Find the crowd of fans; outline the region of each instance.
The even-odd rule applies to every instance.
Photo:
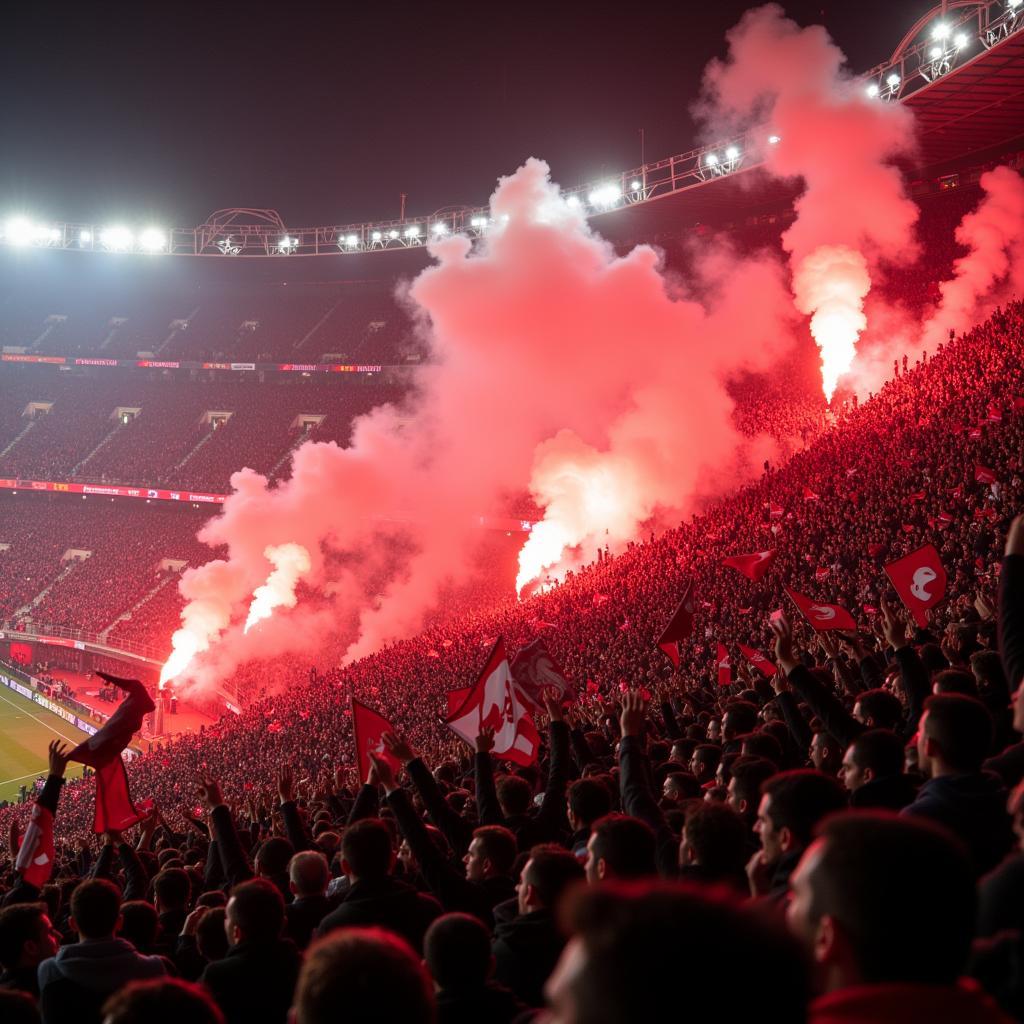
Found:
[[[13,852],[29,807],[0,812],[13,838],[0,919],[0,961],[19,1013],[40,1006],[44,1021],[203,1019],[316,1022],[343,1016],[403,1020],[529,1019],[531,1012],[577,1023],[663,1017],[681,1004],[697,1015],[739,1020],[761,1008],[769,991],[778,1019],[800,1021],[1003,1021],[1024,1015],[1024,892],[1024,517],[1024,306],[1015,303],[893,378],[871,401],[847,408],[786,462],[681,526],[582,569],[541,596],[456,615],[345,669],[311,670],[292,659],[244,667],[257,700],[200,735],[184,735],[129,764],[133,793],[157,803],[131,843],[117,832],[91,839],[92,780],[63,784],[63,752],[55,746],[40,802],[56,808],[57,862],[52,883],[35,891],[13,871]],[[577,687],[578,699],[535,716],[545,740],[538,764],[494,767],[492,734],[483,728],[474,751],[437,723],[448,690],[473,681],[496,635],[512,649],[540,634]],[[939,548],[948,577],[947,597],[922,628],[908,621],[888,589],[881,565],[929,541]],[[843,634],[816,634],[782,614],[784,585],[851,610],[860,628]],[[393,723],[366,779],[356,777],[349,695],[375,707]],[[696,599],[695,625],[675,668],[656,643],[688,582]],[[721,564],[729,554],[775,549],[770,571],[756,583]],[[741,656],[740,642],[765,651],[775,670],[765,675]],[[725,644],[734,674],[726,686],[719,678],[717,644]]]

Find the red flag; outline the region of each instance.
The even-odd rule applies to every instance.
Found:
[[[778,671],[777,666],[766,657],[763,653],[756,649],[740,644],[739,648],[744,657],[759,671],[764,675],[769,678],[775,675]]]
[[[757,582],[765,575],[777,556],[776,548],[765,551],[727,557],[723,561],[723,565],[735,569],[752,581]]]
[[[693,625],[694,605],[692,581],[688,580],[684,586],[682,598],[672,618],[659,638],[658,647],[670,658],[674,667],[678,668],[681,656],[679,644],[691,635]]]
[[[1003,416],[1001,408],[994,402],[989,404],[987,411],[987,420],[991,422],[1002,422]]]
[[[543,696],[545,690],[555,690],[559,704],[570,703],[576,699],[575,689],[550,653],[543,639],[539,638],[517,651],[509,665],[519,695],[531,711],[544,711]]]
[[[1020,396],[1015,396],[1012,400],[1012,407],[1013,411],[1018,412],[1024,411],[1024,397]]]
[[[731,663],[728,652],[723,644],[718,643],[717,648],[717,660],[718,686],[729,686],[732,682]]]
[[[970,428],[967,432],[968,438],[972,440],[979,440],[982,438],[983,434],[982,428],[979,426]]]
[[[274,720],[273,722],[269,723],[266,730],[268,734],[279,734],[282,730],[282,723],[278,720]]]
[[[919,491],[911,494],[908,499],[911,503],[916,502],[923,502],[926,498],[926,493],[923,491]]]
[[[446,692],[446,702],[447,710],[444,717],[446,718],[451,716],[462,706],[472,689],[472,687],[464,687]]]
[[[820,500],[820,495],[815,492],[805,485],[803,488],[803,497],[804,501],[816,501]]]
[[[911,613],[919,626],[927,626],[926,610],[937,604],[945,597],[947,578],[938,550],[931,544],[926,544],[900,559],[886,564],[884,569],[903,603]]]
[[[771,519],[781,519],[784,513],[782,506],[771,502],[769,502],[769,514]]]
[[[436,649],[432,648],[427,651],[427,657],[435,659],[440,659],[440,653]]]
[[[822,582],[830,575],[830,569],[826,567],[818,567],[815,571],[815,578],[817,582]]]
[[[88,765],[96,770],[96,802],[94,820],[94,832],[101,833],[110,829],[122,830],[146,817],[146,808],[133,802],[121,753],[129,744],[135,733],[141,728],[144,717],[155,709],[155,704],[140,680],[117,677],[103,672],[96,672],[101,677],[129,694],[104,725],[93,735],[70,752],[68,759]]]
[[[816,632],[822,632],[834,630],[851,630],[856,629],[856,622],[847,610],[838,605],[828,604],[815,601],[811,598],[786,587],[785,590],[800,612]]]
[[[55,856],[55,849],[53,837],[53,816],[50,810],[36,802],[33,807],[30,820],[17,855],[15,867],[27,884],[42,888],[48,880],[52,872]]]
[[[975,468],[975,480],[977,483],[990,484],[995,483],[997,479],[995,471],[979,464]]]
[[[371,753],[392,765],[397,770],[401,763],[389,753],[383,743],[382,737],[385,732],[394,732],[394,727],[391,722],[374,710],[353,698],[351,702],[353,733],[360,779],[367,779],[371,766],[370,755]]]
[[[941,512],[936,516],[936,521],[939,528],[942,529],[948,528],[954,521],[952,516],[945,512]]]
[[[473,747],[482,727],[494,728],[494,752],[495,756],[526,766],[536,761],[540,743],[540,738],[529,712],[518,693],[505,652],[503,642],[500,637],[493,648],[486,664],[462,707],[447,719],[446,725]]]
[[[595,681],[591,679],[587,679],[586,688],[588,693],[599,693],[599,685]]]
[[[885,551],[885,545],[880,543],[869,543],[867,546],[867,550],[870,557],[876,558]]]
[[[602,605],[610,600],[609,595],[602,593],[594,593],[592,600],[592,605],[597,606]]]

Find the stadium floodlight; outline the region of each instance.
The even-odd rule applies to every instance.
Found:
[[[92,233],[88,230],[82,230],[79,235],[79,242],[83,245],[89,245],[92,241]]]
[[[448,228],[446,224],[442,222],[438,222],[433,225],[433,231],[437,236],[442,236],[448,233]]]
[[[966,47],[968,43],[968,37],[963,33],[958,33],[954,38],[954,43],[957,49],[962,49]]]
[[[579,197],[575,195],[571,195],[566,199],[567,205],[571,208],[578,208],[580,204]]]
[[[167,245],[167,237],[165,232],[159,228],[151,227],[141,232],[139,239],[139,248],[149,253],[159,252],[165,249]]]
[[[389,238],[394,240],[399,238],[399,232],[393,228],[389,233]]]
[[[932,60],[936,60],[940,59],[943,55],[943,51],[941,47],[936,46],[931,49],[929,55]]]
[[[32,243],[36,230],[30,221],[24,217],[15,217],[7,221],[4,227],[3,236],[9,244],[16,246],[24,246]]]
[[[642,183],[638,180],[633,180],[630,187],[632,191],[639,191],[642,187]]]
[[[616,204],[621,197],[621,191],[617,185],[611,183],[607,183],[597,187],[589,194],[588,198],[591,205],[597,207],[610,207]]]
[[[735,161],[739,156],[739,149],[735,146],[731,146],[727,148],[725,155],[729,161]]]
[[[714,167],[718,165],[718,159],[717,155],[713,153],[708,153],[705,158],[705,165],[710,167]]]
[[[371,235],[371,240],[374,242],[380,242],[382,239],[382,232],[378,231],[373,231]]]
[[[1024,0],[1007,0],[1007,5],[1010,11],[1015,11],[1021,4]]]
[[[948,24],[939,21],[933,28],[931,34],[931,38],[934,40],[942,40],[947,38],[950,34],[951,30]]]
[[[878,96],[879,92],[879,88],[877,84],[873,82],[868,85],[866,89],[866,93],[869,98],[874,98]]]
[[[347,248],[356,248],[359,243],[359,238],[354,234],[350,234],[345,237],[344,243]]]
[[[471,219],[471,227],[479,229],[483,229],[487,224],[487,218],[482,216],[478,216]]]
[[[777,145],[781,141],[781,137],[775,134],[773,134],[768,137],[768,143],[771,145]]]
[[[405,237],[408,239],[415,239],[419,237],[420,233],[420,229],[418,225],[413,225],[405,230]]]
[[[898,73],[892,72],[886,79],[887,85],[891,88],[896,88],[900,83],[901,79]]]
[[[130,250],[134,240],[131,231],[123,226],[114,225],[103,229],[100,235],[100,242],[108,250],[121,252]]]
[[[298,239],[285,235],[280,240],[277,249],[279,254],[288,255],[295,251],[298,245]]]

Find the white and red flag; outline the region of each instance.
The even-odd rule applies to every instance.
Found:
[[[776,665],[767,658],[763,653],[756,649],[742,644],[739,644],[739,650],[752,666],[768,678],[770,678],[776,674],[778,670]]]
[[[472,689],[472,687],[465,687],[447,691],[446,696],[446,713],[443,717],[443,720],[453,715],[462,706]]]
[[[903,603],[913,616],[918,625],[923,628],[927,626],[926,611],[940,602],[945,597],[947,578],[938,550],[931,544],[926,544],[898,560],[885,564],[884,569]]]
[[[682,598],[672,618],[659,638],[658,647],[670,658],[674,667],[678,668],[681,659],[680,644],[691,635],[693,626],[694,604],[692,581],[688,580],[684,587]]]
[[[769,515],[771,519],[779,519],[783,518],[784,510],[782,506],[769,501],[768,505],[769,509]]]
[[[764,551],[732,556],[723,559],[723,565],[735,569],[752,581],[757,582],[765,575],[777,556],[776,548]]]
[[[977,483],[990,484],[995,483],[997,479],[995,471],[990,468],[978,464],[975,468],[975,472],[974,476]]]
[[[856,623],[849,611],[840,606],[817,601],[786,586],[785,591],[797,607],[799,611],[816,632],[824,632],[834,630],[856,630]]]
[[[525,766],[537,760],[540,738],[526,705],[518,693],[505,652],[503,641],[499,636],[492,650],[485,666],[462,706],[446,720],[446,724],[473,748],[482,728],[494,729],[494,756]]]
[[[37,802],[33,807],[30,820],[17,855],[15,867],[26,883],[41,889],[51,876],[55,858],[55,848],[53,834],[53,813]]]
[[[385,732],[395,732],[394,727],[390,721],[371,708],[352,698],[352,714],[353,734],[360,778],[364,780],[368,777],[371,765],[370,754],[380,758],[388,763],[397,771],[401,764],[385,747],[382,737]]]
[[[718,686],[729,686],[732,682],[731,661],[726,647],[722,644],[718,642],[717,649],[717,664]]]
[[[805,485],[803,488],[803,501],[816,501],[820,500],[820,495]]]

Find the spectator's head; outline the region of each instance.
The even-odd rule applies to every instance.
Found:
[[[810,844],[816,826],[825,816],[846,807],[845,793],[836,778],[811,769],[798,769],[777,774],[761,785],[762,792],[755,829],[760,838],[762,849],[767,860],[773,862],[788,854],[797,854]]]
[[[557,845],[551,844],[541,844],[533,847],[522,869],[520,879],[516,887],[519,913],[524,914],[541,910],[554,910],[560,898],[569,886],[585,879],[585,872],[583,867],[572,853]]]
[[[449,913],[438,918],[429,926],[424,939],[424,961],[438,988],[464,990],[476,988],[485,984],[492,972],[494,963],[489,932],[478,918],[464,913]]]
[[[970,659],[970,666],[976,681],[979,692],[984,695],[993,694],[1005,694],[1009,688],[1001,657],[997,650],[983,650],[973,654]]]
[[[255,868],[257,876],[277,879],[281,878],[286,874],[288,865],[295,851],[290,841],[280,836],[272,836],[262,842],[257,851],[255,859]]]
[[[702,868],[707,876],[725,879],[742,874],[749,855],[748,843],[749,829],[744,822],[728,804],[702,801],[687,808],[679,851],[679,867],[696,866]]]
[[[587,881],[593,883],[611,878],[624,879],[638,879],[655,874],[655,836],[650,827],[643,821],[623,814],[611,813],[595,821],[587,846],[587,854],[585,866]]]
[[[306,850],[294,855],[289,865],[290,890],[297,898],[309,898],[325,894],[331,877],[327,858],[319,851]]]
[[[713,744],[704,743],[697,746],[691,756],[690,763],[690,770],[702,785],[712,781],[715,775],[721,755],[721,748]]]
[[[494,877],[506,877],[510,874],[516,857],[517,849],[515,836],[510,830],[502,826],[490,825],[475,829],[468,851],[463,859],[468,881],[481,882]]]
[[[962,694],[970,696],[978,696],[977,684],[974,675],[961,669],[944,669],[934,676],[932,682],[932,693],[937,694]]]
[[[230,945],[235,946],[241,943],[271,943],[280,937],[284,922],[284,901],[277,887],[267,880],[258,878],[239,884],[233,888],[227,905],[225,919],[225,933]]]
[[[58,947],[58,937],[44,905],[40,903],[12,904],[0,910],[0,967],[7,971],[35,967],[43,960],[56,955]]]
[[[669,759],[675,763],[684,766],[688,766],[693,752],[697,745],[697,740],[688,738],[684,738],[673,742],[670,749]]]
[[[155,941],[160,925],[157,911],[153,905],[143,900],[134,900],[121,903],[121,922],[118,932],[119,937],[131,942],[136,949],[144,953],[150,952]]]
[[[390,874],[394,860],[391,831],[383,820],[375,818],[366,818],[353,823],[343,833],[341,846],[342,870],[352,882],[363,880],[378,880]]]
[[[743,734],[751,732],[756,728],[758,721],[756,705],[747,701],[735,700],[729,702],[722,717],[721,734],[724,743],[734,740]]]
[[[584,778],[574,781],[569,787],[567,797],[567,813],[570,826],[574,831],[590,828],[594,821],[610,812],[612,804],[611,795],[604,783],[592,778]]]
[[[656,1021],[669,1019],[665,1008],[685,1005],[685,1020],[754,1021],[763,1011],[764,992],[772,991],[773,1013],[780,1020],[804,1020],[808,986],[805,966],[799,947],[772,919],[720,897],[675,884],[617,884],[582,889],[565,909],[572,936],[545,988],[557,1024],[604,1024],[611,1021]],[[685,963],[687,976],[700,980],[680,991],[679,969]],[[735,964],[743,964],[743,984],[737,984]]]
[[[839,775],[846,789],[852,792],[873,781],[900,775],[903,769],[904,749],[902,740],[892,731],[884,729],[870,729],[863,732],[850,743],[844,755]]]
[[[185,910],[189,903],[191,892],[191,886],[189,877],[186,871],[180,868],[166,868],[158,873],[153,880],[154,902],[159,913]]]
[[[783,764],[784,752],[782,746],[775,736],[765,730],[745,734],[740,738],[741,742],[740,752],[742,756],[751,756],[762,757],[776,764]]]
[[[731,766],[731,775],[727,786],[728,802],[732,809],[744,819],[748,826],[752,826],[756,818],[761,794],[761,784],[777,772],[777,765],[763,758],[741,758],[735,760]]]
[[[884,728],[896,731],[902,716],[902,706],[898,698],[884,689],[877,688],[859,694],[853,708],[853,714],[856,719],[868,728]]]
[[[841,750],[838,741],[829,733],[822,729],[817,729],[813,733],[809,751],[809,759],[816,770],[829,774],[834,774],[839,768],[841,761]]]
[[[533,795],[531,785],[524,779],[516,775],[499,775],[495,781],[495,788],[500,808],[505,817],[525,815],[529,809]]]
[[[6,1024],[40,1024],[41,1018],[35,1001],[28,993],[11,989],[0,988],[0,1019]]]
[[[400,1021],[404,1024],[432,1024],[434,1017],[434,1000],[430,981],[422,965],[407,945],[395,935],[377,928],[349,928],[334,933],[316,942],[307,953],[298,979],[293,1006],[295,1024],[336,1024],[339,1020],[358,1024],[374,1024],[379,1021]]]
[[[663,798],[670,803],[678,806],[691,799],[699,799],[704,795],[701,786],[695,776],[688,772],[674,771],[666,775],[663,783],[662,792]]]
[[[70,908],[70,924],[83,940],[112,938],[120,922],[121,894],[115,885],[105,879],[94,878],[81,882],[72,893]]]
[[[987,709],[977,698],[958,694],[931,695],[925,702],[924,711],[919,722],[917,748],[919,769],[925,776],[938,777],[944,775],[977,772],[990,751],[993,735],[992,719]]]
[[[226,930],[226,908],[222,906],[207,910],[200,918],[196,928],[196,940],[198,949],[201,955],[206,961],[210,962],[222,959],[228,952],[229,946]]]
[[[975,913],[975,883],[966,852],[952,836],[930,822],[878,812],[846,812],[832,816],[821,824],[817,839],[808,847],[791,879],[792,897],[787,914],[791,929],[802,940],[821,973],[821,982],[827,992],[853,985],[890,983],[953,984],[963,970],[970,949]]]
[[[199,986],[175,978],[166,978],[147,981],[130,982],[109,998],[103,1006],[103,1024],[180,1024],[183,1020],[193,1024],[223,1024],[224,1018],[219,1008],[206,991]]]

